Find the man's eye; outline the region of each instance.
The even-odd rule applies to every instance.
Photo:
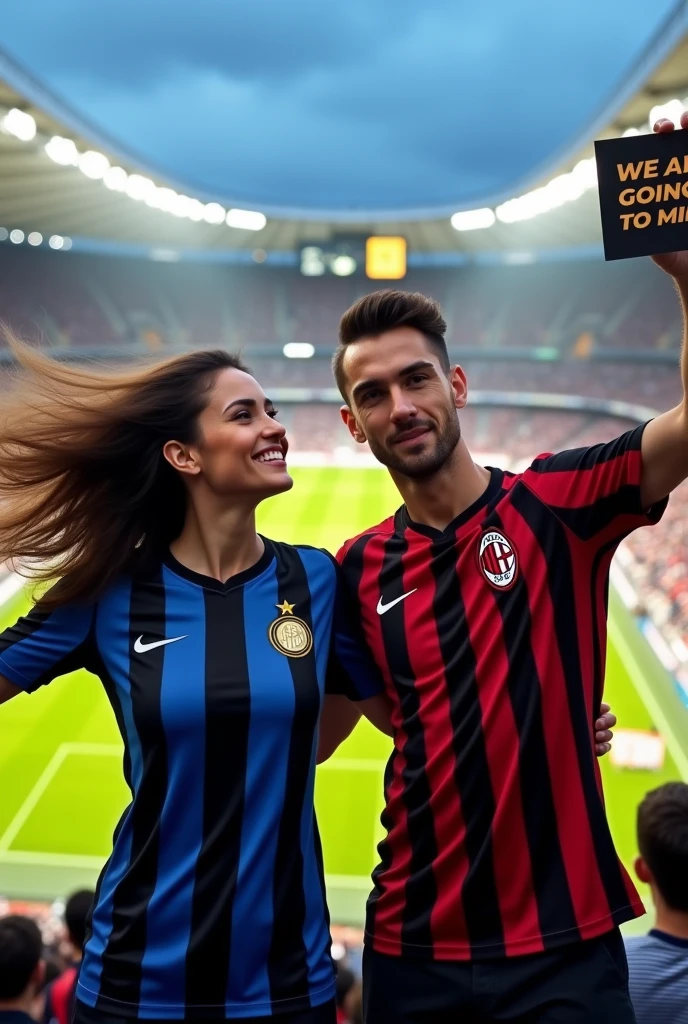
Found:
[[[414,384],[422,383],[427,380],[426,375],[422,374],[414,374],[409,379],[409,383]]]

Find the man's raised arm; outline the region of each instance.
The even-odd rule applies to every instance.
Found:
[[[641,497],[644,508],[648,508],[665,497],[688,476],[688,251],[660,255],[653,257],[658,266],[673,278],[682,304],[684,328],[681,355],[681,372],[684,395],[678,406],[662,414],[648,424],[643,433],[641,453],[642,457]],[[672,121],[663,119],[654,126],[655,131],[663,133],[675,130]],[[688,131],[688,110],[681,116],[681,128]]]

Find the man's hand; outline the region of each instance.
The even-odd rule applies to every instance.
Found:
[[[595,731],[596,753],[598,757],[605,755],[611,750],[613,736],[612,729],[617,723],[617,717],[612,713],[608,704],[602,703],[600,708],[601,714],[595,724]]]
[[[651,258],[659,267],[671,276],[677,279],[682,278],[688,279],[688,251],[656,255]],[[675,124],[668,119],[662,118],[653,125],[654,133],[665,134],[675,131]],[[684,111],[680,120],[680,128],[688,131],[688,111]]]

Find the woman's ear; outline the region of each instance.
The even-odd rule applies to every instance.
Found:
[[[197,475],[201,468],[189,447],[177,441],[167,441],[163,448],[163,455],[170,465],[178,472],[190,475]]]

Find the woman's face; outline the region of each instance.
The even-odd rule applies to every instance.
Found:
[[[171,442],[165,446],[167,459],[181,472],[203,477],[210,489],[218,495],[254,498],[258,500],[289,490],[294,485],[286,466],[287,443],[285,428],[276,420],[276,411],[256,380],[245,372],[229,368],[218,373],[206,407],[199,416],[198,425],[199,436],[197,442],[183,446]]]

